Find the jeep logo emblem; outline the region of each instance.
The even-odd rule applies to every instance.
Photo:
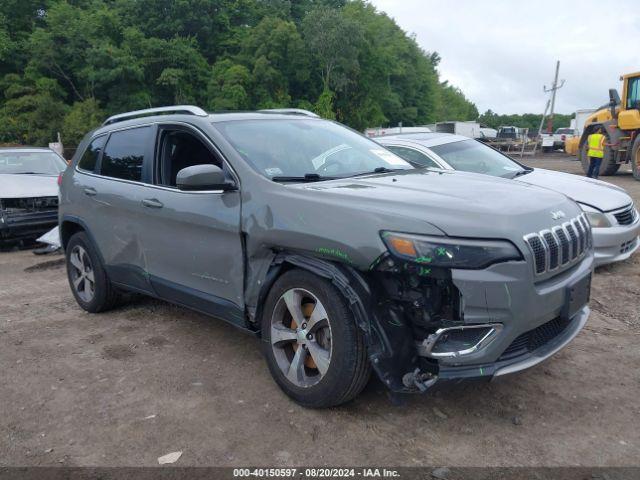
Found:
[[[565,217],[566,216],[564,212],[560,210],[556,211],[552,211],[551,214],[551,215],[554,220],[558,220]]]

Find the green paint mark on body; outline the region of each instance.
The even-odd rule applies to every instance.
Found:
[[[415,260],[415,262],[420,263],[431,263],[433,258],[425,256],[420,256],[422,257],[417,257]]]
[[[353,263],[352,262],[347,253],[339,249],[323,247],[316,248],[317,253],[328,256],[334,257],[349,263]]]

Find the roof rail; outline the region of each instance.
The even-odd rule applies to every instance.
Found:
[[[208,116],[208,113],[199,107],[188,105],[178,105],[176,106],[169,106],[146,109],[128,112],[109,117],[102,125],[104,126],[130,119],[156,114],[165,113],[170,113],[187,114],[199,116]]]
[[[316,118],[321,118],[313,112],[307,110],[295,108],[277,108],[275,109],[264,109],[258,110],[259,112],[266,113],[290,114],[295,115],[302,115],[311,117]]]

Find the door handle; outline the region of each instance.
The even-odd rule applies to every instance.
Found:
[[[156,208],[161,208],[163,207],[163,203],[158,200],[154,198],[150,198],[152,199],[144,199],[143,198],[142,203],[145,207]]]
[[[97,191],[94,188],[90,187],[86,187],[88,188],[84,188],[84,193],[89,196],[93,196],[97,195]]]

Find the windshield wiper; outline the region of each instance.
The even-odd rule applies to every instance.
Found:
[[[379,173],[390,173],[403,170],[408,170],[404,168],[396,168],[394,169],[386,167],[378,167],[374,169],[373,170],[359,173],[352,175],[347,176],[350,177],[354,177],[372,174]]]
[[[308,173],[303,176],[275,176],[270,179],[276,182],[314,182],[326,180],[331,180],[336,179],[339,177],[324,176],[314,173]]]

